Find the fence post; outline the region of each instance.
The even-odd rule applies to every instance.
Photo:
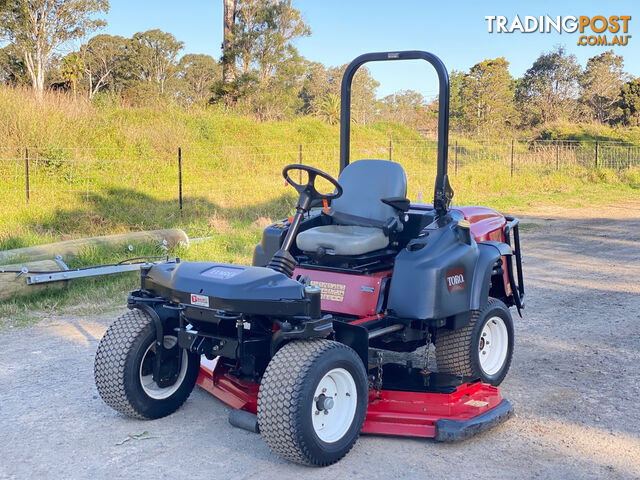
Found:
[[[556,144],[556,170],[559,170],[559,146],[560,145]]]
[[[511,145],[511,149],[510,168],[510,176],[513,177],[514,167],[514,141],[512,138]]]
[[[303,162],[302,149],[302,144],[299,144],[299,163],[301,166]],[[302,170],[299,170],[299,184],[302,184]]]
[[[458,167],[458,142],[456,139],[454,149],[454,174],[457,175]]]
[[[182,156],[181,147],[179,147],[178,150],[178,162],[179,184],[179,208],[180,212],[182,212],[183,206],[182,185]]]
[[[28,203],[30,199],[30,186],[29,165],[29,154],[28,147],[25,147],[25,178],[26,198],[26,202]]]
[[[595,144],[595,166],[597,169],[598,165],[598,141],[596,141]]]
[[[389,143],[389,161],[392,161],[392,141],[390,138]]]
[[[628,146],[627,149],[627,169],[631,168],[630,167],[631,150],[631,146]]]

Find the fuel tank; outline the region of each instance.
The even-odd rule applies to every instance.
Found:
[[[447,216],[445,222],[435,222],[423,229],[418,237],[410,242],[397,256],[394,266],[388,302],[388,308],[400,317],[414,319],[441,319],[468,311],[471,299],[472,281],[479,254],[478,247],[468,228],[459,227],[458,222],[464,218],[460,212],[452,210]]]

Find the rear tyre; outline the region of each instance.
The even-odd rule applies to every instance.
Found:
[[[508,372],[512,359],[514,339],[513,321],[509,310],[504,303],[496,299],[489,299],[485,308],[479,311],[473,311],[471,322],[466,326],[457,330],[442,329],[437,332],[435,345],[437,366],[439,372],[480,378],[483,382],[496,386],[502,382]]]
[[[94,365],[94,376],[97,389],[102,399],[115,410],[125,415],[142,419],[154,419],[166,416],[176,411],[187,399],[194,387],[199,371],[200,356],[183,350],[181,360],[178,353],[177,337],[172,333],[164,336],[165,357],[161,366],[161,373],[167,375],[173,373],[176,380],[169,385],[160,387],[153,379],[152,375],[155,352],[156,331],[149,314],[137,309],[133,309],[120,316],[109,328],[102,339],[97,350]]]
[[[335,463],[347,454],[356,442],[364,423],[368,402],[368,381],[363,362],[353,349],[338,342],[326,340],[294,341],[282,347],[270,361],[261,382],[258,398],[258,420],[261,434],[269,448],[277,455],[292,462],[315,466],[325,466]]]

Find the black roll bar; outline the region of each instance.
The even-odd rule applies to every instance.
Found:
[[[351,87],[353,78],[357,70],[365,63],[374,61],[407,60],[422,59],[430,63],[437,72],[439,83],[438,139],[437,156],[437,173],[434,191],[434,208],[438,215],[444,215],[449,208],[453,194],[448,178],[447,170],[448,160],[449,106],[450,89],[448,73],[444,64],[436,55],[423,51],[413,50],[409,51],[389,52],[377,52],[364,54],[357,57],[348,65],[342,78],[341,95],[340,141],[340,172],[349,164],[350,149]]]

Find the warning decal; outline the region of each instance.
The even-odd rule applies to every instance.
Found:
[[[477,400],[470,400],[464,403],[467,405],[480,408],[481,407],[485,407],[489,405],[489,402]]]
[[[192,294],[191,295],[191,304],[200,306],[209,307],[209,297],[204,295]]]
[[[325,300],[337,302],[343,302],[346,288],[346,284],[332,283],[328,282],[316,281],[312,280],[310,283],[315,286],[319,287],[321,290],[321,300]]]

